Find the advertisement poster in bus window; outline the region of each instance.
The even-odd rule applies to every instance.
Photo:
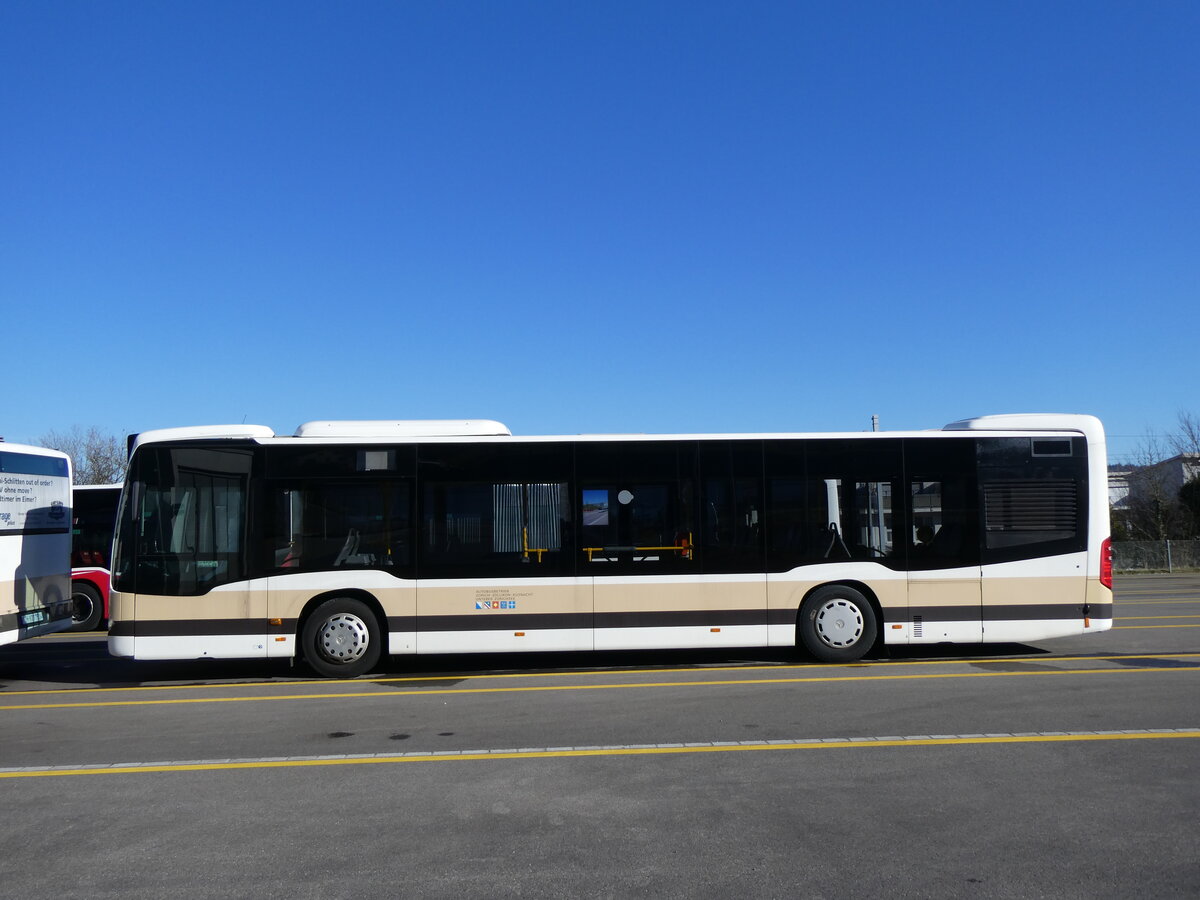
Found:
[[[67,532],[70,527],[70,487],[65,464],[61,464],[62,474],[52,472],[58,460],[36,458],[38,465],[20,466],[15,454],[3,454],[4,458],[0,478],[0,533],[31,531]],[[35,469],[31,472],[14,471],[21,468]],[[47,469],[43,473],[36,469]]]

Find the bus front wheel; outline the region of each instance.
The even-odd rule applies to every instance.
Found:
[[[328,600],[320,604],[306,620],[301,637],[301,652],[308,665],[319,674],[330,677],[356,677],[369,671],[379,662],[382,646],[382,635],[378,620],[369,607],[360,600],[343,597]]]
[[[860,591],[844,585],[826,585],[813,592],[801,605],[797,625],[799,641],[808,652],[819,661],[833,663],[854,661],[861,658],[874,644],[878,628],[876,616],[872,605]]]
[[[99,592],[90,585],[83,582],[73,582],[71,595],[72,623],[69,630],[81,632],[95,630],[99,624],[103,613],[101,598]]]

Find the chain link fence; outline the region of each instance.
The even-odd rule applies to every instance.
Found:
[[[1120,572],[1167,572],[1200,570],[1200,540],[1171,540],[1167,541],[1128,541],[1112,543],[1114,570]]]

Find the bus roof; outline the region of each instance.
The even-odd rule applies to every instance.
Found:
[[[63,451],[51,448],[7,442],[0,438],[0,451],[61,458],[69,458],[68,454]]]
[[[1097,417],[1078,414],[1049,414],[1031,413],[1029,414],[1013,414],[991,415],[962,420],[945,425],[943,431],[1073,431],[1081,433],[1087,437],[1089,444],[1095,444],[1104,441],[1103,425]]]
[[[584,441],[617,440],[649,441],[654,440],[760,438],[876,438],[937,435],[968,431],[1009,432],[1074,432],[1084,434],[1091,443],[1104,441],[1103,426],[1095,416],[1074,414],[1009,414],[977,417],[950,423],[941,429],[870,432],[816,432],[750,433],[533,435],[516,436],[499,421],[478,419],[416,420],[323,420],[304,423],[291,435],[277,435],[270,427],[257,425],[220,425],[185,427],[146,431],[131,438],[131,451],[140,444],[203,439],[282,440],[340,443],[349,441],[406,443],[419,439],[440,441],[458,438],[501,439],[511,438],[520,441],[580,440]]]
[[[313,421],[301,425],[295,432],[296,437],[376,438],[381,437],[394,437],[401,438],[439,436],[511,436],[511,431],[502,423],[492,420],[379,420]]]

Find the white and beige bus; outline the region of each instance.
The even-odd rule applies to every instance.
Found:
[[[57,450],[0,442],[0,645],[62,630],[72,625],[70,577],[71,530],[71,473],[69,457]]]
[[[209,426],[142,433],[134,442],[116,538],[109,646],[114,655],[140,659],[301,657],[319,674],[353,676],[369,671],[384,654],[799,646],[822,662],[851,661],[882,645],[1029,641],[1103,631],[1112,625],[1105,439],[1099,420],[1080,415],[1011,415],[970,419],[933,431],[821,434],[522,437],[493,421],[312,422],[286,437],[260,426]]]

